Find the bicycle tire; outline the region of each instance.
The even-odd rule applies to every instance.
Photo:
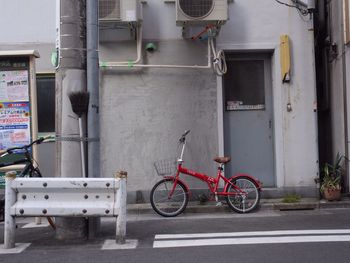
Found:
[[[175,189],[173,194],[171,198],[168,197],[170,192],[173,188],[174,180],[169,178],[170,179],[164,179],[156,183],[152,189],[150,195],[150,200],[152,207],[156,213],[162,216],[167,217],[174,217],[182,213],[185,209],[188,203],[188,193],[184,184],[178,181]]]
[[[247,197],[237,193],[239,192],[230,184],[229,184],[227,188],[227,192],[232,192],[238,195],[225,196],[228,204],[232,210],[238,213],[248,213],[253,211],[258,208],[260,200],[260,192],[255,183],[252,179],[246,176],[239,176],[241,177],[233,178],[229,181],[245,192],[248,192]]]
[[[0,200],[0,222],[4,221],[5,219],[5,197],[2,197]]]

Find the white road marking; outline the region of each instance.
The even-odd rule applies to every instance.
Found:
[[[242,238],[208,239],[200,239],[178,240],[170,240],[154,241],[153,247],[156,248],[185,247],[204,246],[230,245],[236,245],[259,244],[265,244],[288,243],[299,243],[322,242],[350,242],[350,235],[328,235],[326,236],[300,236],[278,237],[256,237]]]
[[[327,230],[289,230],[267,231],[236,232],[222,233],[207,233],[185,234],[166,234],[156,235],[153,245],[154,248],[184,247],[205,246],[230,245],[264,244],[291,243],[332,242],[350,242],[350,229],[329,229]]]
[[[238,237],[261,236],[267,236],[290,235],[314,235],[337,234],[350,234],[350,229],[334,229],[332,230],[289,230],[267,231],[263,231],[241,232],[215,233],[205,233],[183,234],[160,234],[155,236],[155,239],[159,240],[168,239],[177,239],[200,238],[204,238],[227,237]]]

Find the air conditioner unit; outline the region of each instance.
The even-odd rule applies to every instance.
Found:
[[[176,0],[176,22],[178,26],[183,26],[187,24],[206,24],[215,23],[219,21],[225,22],[228,18],[228,0]]]
[[[142,5],[140,0],[99,0],[99,21],[102,22],[128,22],[126,23],[138,22],[142,20]]]

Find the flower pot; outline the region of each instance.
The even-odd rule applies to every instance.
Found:
[[[323,192],[324,198],[329,201],[337,201],[341,199],[341,189],[340,187],[338,188],[325,188]]]

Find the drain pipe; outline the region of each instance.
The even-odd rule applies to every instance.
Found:
[[[99,140],[100,136],[99,119],[99,66],[98,45],[99,41],[98,34],[98,1],[94,0],[86,0],[86,10],[87,50],[87,90],[90,95],[90,102],[87,117],[87,127],[88,139],[87,143],[88,147],[88,177],[100,177],[100,144]],[[89,218],[88,223],[88,234],[89,238],[95,237],[98,231],[100,224],[99,218]]]
[[[344,123],[345,145],[345,153],[344,153],[346,157],[349,157],[349,125],[349,108],[348,99],[347,80],[347,76],[346,72],[347,68],[346,61],[346,45],[344,40],[344,35],[342,34],[343,37],[341,38],[342,48],[342,57],[341,55],[342,61],[342,68],[343,74],[342,72],[343,82],[343,92],[344,114]],[[347,185],[349,189],[348,192],[350,191],[350,175],[349,162],[344,162],[346,163],[345,167],[347,176]],[[341,23],[342,32],[345,32],[345,24]]]

